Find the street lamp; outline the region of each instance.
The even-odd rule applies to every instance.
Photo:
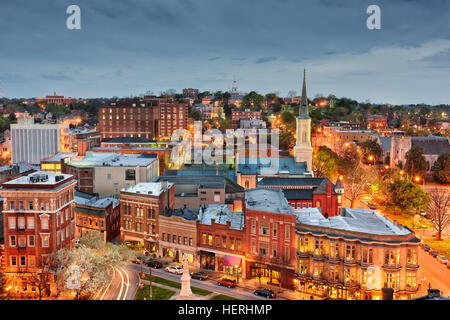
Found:
[[[368,158],[368,159],[373,165],[374,157],[373,155],[369,155]]]

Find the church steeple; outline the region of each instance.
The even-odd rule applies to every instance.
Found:
[[[304,72],[303,83],[301,99],[300,103],[299,116],[302,117],[309,117],[308,106],[308,102],[306,88],[306,70],[304,67]]]

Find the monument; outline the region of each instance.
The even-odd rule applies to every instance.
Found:
[[[188,259],[186,255],[184,253],[183,258],[183,273],[181,277],[181,289],[179,295],[176,300],[197,300],[197,298],[192,292],[190,286],[190,280],[191,278],[189,272],[188,263]]]

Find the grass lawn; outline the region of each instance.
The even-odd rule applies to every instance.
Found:
[[[175,288],[180,289],[181,289],[181,283],[174,281],[162,278],[156,276],[152,276],[152,281],[158,283]],[[212,292],[207,290],[191,286],[191,291],[195,294],[202,295],[200,296],[205,296],[212,293]],[[150,280],[150,278],[149,274],[145,274],[145,280]]]
[[[153,285],[152,292],[152,296],[153,300],[168,300],[171,296],[175,294],[175,292],[162,288],[154,286]],[[138,289],[135,296],[134,300],[143,300],[145,296],[148,301],[150,298],[150,286],[144,283],[142,291],[139,287]]]
[[[415,228],[428,228],[426,229],[432,228],[432,226],[430,222],[425,218],[424,217],[420,217],[418,223],[415,225],[415,215],[411,214],[404,214],[400,215],[388,214],[389,218],[391,221],[395,220],[399,223],[411,229],[412,230],[414,225]]]
[[[241,300],[230,296],[229,296],[221,294],[216,296],[215,296],[209,300]]]
[[[422,241],[427,244],[433,249],[437,251],[440,255],[443,255],[450,259],[450,239],[440,240],[442,241],[437,241],[431,238],[426,238],[422,240]]]

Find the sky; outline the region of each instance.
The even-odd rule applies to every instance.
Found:
[[[304,68],[307,73],[308,98],[328,94],[376,103],[409,104],[413,103],[450,104],[450,0],[192,0],[1,0],[0,8],[0,94],[9,97],[41,97],[54,92],[71,97],[105,97],[138,95],[150,91],[156,94],[169,89],[197,88],[201,91],[230,90],[235,78],[240,91],[275,92],[284,97],[293,89],[300,95]],[[77,4],[81,10],[81,30],[70,30],[66,28],[67,6]],[[381,10],[381,30],[369,30],[366,25],[368,5],[377,4]]]

